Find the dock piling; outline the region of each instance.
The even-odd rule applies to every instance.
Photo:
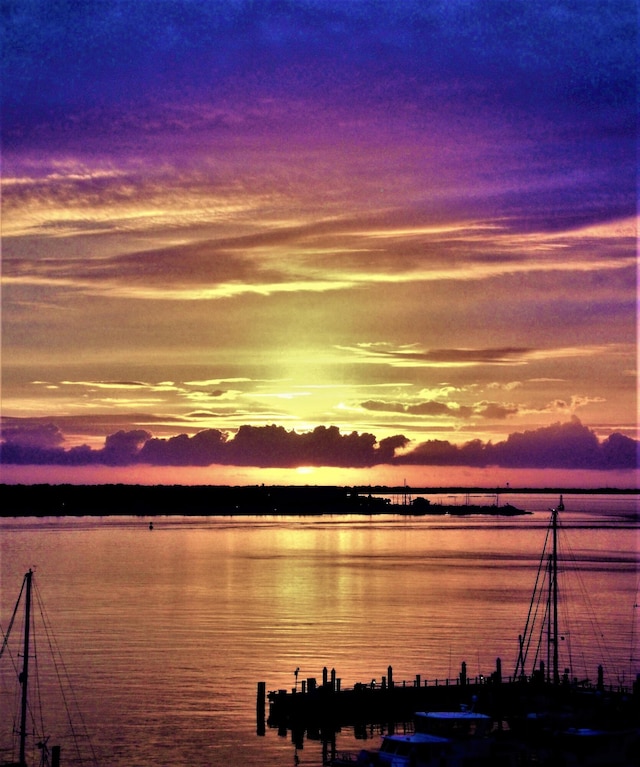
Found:
[[[258,682],[257,689],[256,714],[257,728],[257,734],[260,736],[264,736],[266,731],[265,717],[266,707],[266,682]]]

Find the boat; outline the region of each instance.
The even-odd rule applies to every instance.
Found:
[[[497,763],[494,758],[496,751],[495,742],[492,737],[493,719],[489,715],[475,711],[473,707],[463,705],[458,710],[446,711],[417,712],[414,717],[414,732],[407,734],[384,734],[379,749],[363,750],[356,754],[344,752],[331,762],[334,767],[343,767],[347,765],[387,765],[394,767],[478,767]]]
[[[50,737],[43,732],[44,718],[39,708],[41,695],[32,693],[39,686],[36,673],[40,665],[40,653],[36,654],[35,618],[34,601],[38,609],[37,613],[44,620],[46,614],[35,586],[34,571],[30,569],[24,576],[22,584],[8,628],[0,648],[0,657],[6,654],[12,662],[12,671],[18,684],[17,711],[10,712],[10,705],[3,700],[2,707],[8,724],[13,713],[13,742],[8,746],[0,744],[0,767],[61,767],[61,745],[49,745]],[[84,729],[84,724],[80,727],[68,718],[76,749],[75,757],[82,763],[97,764],[93,749]],[[44,623],[44,632],[53,654],[52,660],[61,688],[62,702],[69,718],[72,710],[69,692],[64,690],[62,672],[67,670],[53,647],[50,625]],[[22,662],[19,668],[11,654],[9,641],[22,599],[24,602],[24,614],[23,633],[17,654]],[[85,740],[91,753],[88,760],[80,745],[80,740]],[[33,672],[30,663],[35,660]],[[7,693],[3,685],[2,694]]]
[[[517,665],[512,680],[503,690],[501,681],[494,689],[494,713],[496,700],[506,691],[512,709],[498,718],[475,711],[475,707],[462,706],[456,711],[421,711],[414,714],[415,733],[407,735],[385,734],[379,749],[340,754],[333,763],[336,767],[350,765],[389,765],[393,767],[510,767],[526,765],[545,767],[581,765],[585,767],[630,767],[636,763],[640,747],[640,729],[638,713],[638,689],[628,694],[606,691],[601,667],[595,687],[587,681],[581,684],[569,676],[569,669],[560,670],[559,646],[562,639],[559,622],[558,545],[559,513],[565,509],[562,495],[558,505],[550,510],[551,516],[524,633],[519,637]],[[536,626],[534,605],[544,604],[542,626]],[[535,647],[534,668],[528,673],[526,666],[530,647]],[[533,631],[540,628],[539,641],[534,641]],[[546,656],[535,669],[540,658],[541,647]],[[634,688],[640,688],[639,679]]]
[[[423,733],[413,733],[409,734],[387,734],[383,736],[379,749],[362,749],[359,753],[349,752],[343,752],[331,761],[332,767],[451,767],[455,764],[451,760],[453,745],[452,741],[448,739]]]
[[[631,685],[620,678],[616,684],[605,685],[603,666],[598,667],[597,681],[574,676],[569,641],[565,642],[569,662],[561,666],[563,641],[570,636],[569,627],[559,619],[564,613],[559,578],[562,569],[559,549],[560,517],[565,508],[562,494],[557,505],[552,509],[524,631],[518,638],[515,672],[503,677],[501,660],[497,657],[495,671],[469,680],[464,661],[459,677],[450,684],[422,684],[418,674],[412,685],[393,682],[391,665],[380,686],[357,685],[351,690],[335,684],[335,671],[329,684],[325,667],[322,686],[310,685],[299,692],[297,686],[289,695],[285,689],[270,693],[269,726],[300,732],[315,730],[320,722],[335,735],[346,724],[373,724],[390,729],[378,747],[349,752],[336,752],[326,763],[339,767],[350,765],[381,765],[431,767],[437,763],[439,767],[523,767],[527,765],[546,767],[581,765],[588,767],[629,767],[636,764],[640,746],[640,673]],[[414,730],[400,735],[392,731],[400,723],[406,723],[413,717]],[[456,707],[471,697],[475,698],[472,708]],[[588,622],[597,628],[594,614]]]
[[[587,680],[581,683],[570,675],[569,667],[560,672],[559,647],[563,638],[559,623],[558,545],[559,513],[565,509],[562,494],[558,505],[550,510],[551,516],[524,632],[518,639],[518,657],[513,680],[533,681],[534,696],[523,694],[519,709],[508,716],[508,724],[514,738],[519,741],[540,765],[579,764],[591,767],[631,767],[640,748],[640,724],[638,716],[637,690],[629,695],[611,695],[605,690],[602,666],[598,670],[598,680],[595,686]],[[537,607],[544,604],[539,637],[534,637]],[[529,676],[524,666],[531,647],[536,647],[533,667]],[[540,661],[539,653],[546,648],[546,657]],[[534,667],[539,660],[539,669]]]
[[[33,572],[31,568],[25,575],[20,593],[7,634],[4,639],[0,656],[6,650],[10,633],[20,600],[24,592],[25,597],[23,650],[22,655],[22,667],[18,677],[21,691],[20,700],[20,715],[18,735],[18,756],[17,761],[4,762],[2,767],[26,767],[26,748],[29,724],[28,720],[29,704],[28,696],[29,686],[29,664],[32,651],[30,635],[32,618],[31,613]],[[59,767],[60,761],[60,746],[54,746],[51,750],[51,760],[49,760],[49,750],[47,744],[48,739],[43,738],[38,745],[42,753],[40,764],[52,767]]]
[[[458,711],[450,711],[416,712],[414,722],[416,731],[461,740],[479,740],[490,734],[493,722],[490,716],[463,705]]]

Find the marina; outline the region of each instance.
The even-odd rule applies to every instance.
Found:
[[[572,676],[569,668],[559,669],[560,624],[559,619],[559,515],[565,510],[562,495],[557,506],[551,509],[551,516],[524,633],[518,637],[519,652],[514,674],[504,679],[501,658],[496,659],[495,671],[469,679],[465,661],[456,679],[428,684],[418,674],[412,682],[395,683],[391,665],[379,684],[360,684],[344,690],[335,670],[323,669],[321,686],[314,677],[302,681],[300,693],[296,686],[288,694],[286,690],[270,691],[268,726],[291,734],[294,742],[302,748],[305,731],[322,731],[324,741],[334,745],[335,735],[345,726],[386,725],[387,731],[379,751],[324,757],[334,765],[354,764],[429,765],[494,765],[498,751],[505,758],[505,745],[518,764],[563,764],[595,748],[596,743],[607,748],[597,757],[609,766],[631,767],[640,746],[640,672],[630,686],[605,685],[603,666],[598,666],[595,683]],[[537,609],[547,595],[540,619],[538,645],[532,669],[527,673],[527,655],[534,637]],[[259,683],[257,701],[258,731],[264,731],[265,683]],[[481,724],[486,725],[483,735],[484,750],[467,736]],[[395,735],[396,724],[414,721],[415,734]],[[465,746],[473,745],[472,750],[459,748],[463,730]],[[540,649],[546,636],[546,654]],[[493,736],[488,735],[493,722]]]
[[[518,635],[523,632],[554,497],[542,494],[520,496],[513,502],[534,513],[518,518],[382,515],[264,517],[155,516],[151,532],[148,519],[135,516],[2,518],[0,618],[5,631],[25,572],[33,568],[99,762],[114,767],[165,765],[323,765],[343,753],[377,749],[391,726],[397,734],[413,732],[415,713],[427,710],[455,711],[462,702],[480,709],[495,691],[496,658],[501,658],[501,692],[510,690],[519,652]],[[636,497],[567,495],[561,520],[573,552],[559,574],[560,582],[578,575],[584,588],[561,588],[560,609],[579,619],[560,642],[561,681],[566,663],[581,692],[598,691],[598,665],[603,665],[604,699],[617,700],[618,690],[632,690],[638,669],[637,652],[638,519]],[[328,686],[340,690],[348,714],[366,710],[348,694],[381,701],[392,682],[394,694],[406,696],[406,722],[361,723],[326,725],[315,714],[301,726],[277,725],[268,694],[286,690],[284,698],[301,703],[303,687],[310,702],[312,678],[317,696],[327,695],[323,668]],[[579,604],[584,591],[590,596],[602,642],[579,643],[590,627]],[[52,727],[50,744],[62,743],[61,767],[73,762],[72,751]],[[0,716],[0,747],[10,742],[9,719]],[[264,716],[260,721],[256,684],[264,679]],[[42,691],[45,701],[53,697],[53,677],[45,675]],[[4,712],[9,682],[2,672],[0,702]],[[462,661],[466,663],[466,686],[461,686]]]
[[[561,685],[548,684],[544,678],[544,667],[530,678],[503,679],[499,658],[494,672],[471,679],[467,678],[464,662],[459,676],[453,680],[423,682],[418,675],[413,682],[393,683],[391,666],[380,686],[359,685],[342,690],[332,670],[330,680],[317,687],[313,678],[299,691],[275,691],[268,694],[268,727],[278,730],[281,736],[288,734],[297,748],[304,748],[304,737],[321,738],[329,755],[324,760],[339,764],[356,762],[355,752],[336,760],[335,751],[336,736],[347,726],[362,734],[375,725],[382,732],[393,736],[398,731],[420,732],[427,728],[440,737],[467,727],[470,721],[488,723],[485,739],[489,739],[490,731],[501,745],[507,740],[531,763],[551,764],[561,754],[558,739],[544,745],[544,757],[540,755],[538,738],[541,734],[567,737],[576,733],[596,733],[626,744],[615,760],[610,756],[606,764],[631,767],[640,742],[640,679],[628,687],[606,686],[602,668],[598,669],[596,684],[578,684],[577,680],[563,680]],[[258,732],[264,732],[264,685],[258,685]],[[544,719],[536,719],[533,715],[544,711]]]

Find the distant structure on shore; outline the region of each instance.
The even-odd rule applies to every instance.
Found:
[[[412,509],[409,513],[417,515],[424,515],[428,514],[435,515],[447,514],[457,516],[476,514],[507,516],[517,516],[531,513],[518,508],[510,503],[507,503],[501,506],[497,503],[489,505],[479,505],[471,504],[468,500],[462,504],[452,504],[432,503],[428,499],[421,497],[416,497],[408,506],[402,505],[404,509],[408,508]]]

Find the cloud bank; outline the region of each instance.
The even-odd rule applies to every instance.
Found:
[[[615,432],[601,442],[594,432],[575,418],[568,422],[512,434],[503,442],[494,443],[475,440],[459,445],[446,440],[429,440],[409,449],[409,440],[401,434],[379,440],[371,433],[341,433],[337,427],[318,426],[312,432],[299,433],[274,425],[256,427],[243,425],[233,436],[216,429],[207,429],[190,436],[183,434],[165,439],[156,438],[146,430],[119,431],[107,437],[103,448],[95,449],[85,446],[63,449],[64,436],[54,423],[33,427],[14,425],[3,432],[0,457],[3,464],[77,466],[95,465],[118,466],[144,465],[161,466],[193,466],[226,465],[280,468],[311,466],[354,468],[385,464],[398,465],[579,469],[598,470],[632,470],[639,466],[639,442]]]

